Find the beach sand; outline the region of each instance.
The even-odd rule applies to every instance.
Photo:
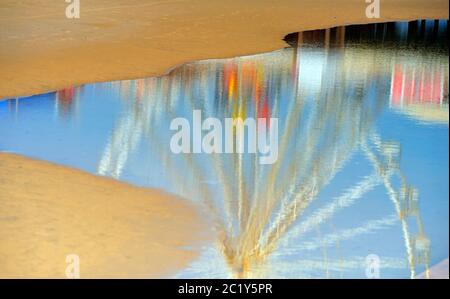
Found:
[[[449,260],[448,258],[430,268],[429,274],[429,278],[432,279],[449,279]],[[425,279],[427,274],[423,273],[416,277],[420,279]]]
[[[365,14],[366,4],[364,0],[166,0],[112,0],[80,1],[80,19],[67,19],[65,15],[66,3],[62,1],[26,0],[2,0],[0,6],[0,99],[34,94],[86,83],[143,77],[159,75],[180,64],[200,59],[229,57],[270,51],[284,47],[283,37],[288,33],[311,29],[318,29],[338,25],[427,18],[437,19],[441,18],[448,19],[448,0],[397,0],[381,1],[381,19],[368,19]]]
[[[133,278],[164,277],[175,273],[197,257],[199,246],[209,238],[204,223],[199,219],[196,209],[183,200],[160,192],[131,186],[108,178],[98,177],[77,170],[11,154],[0,153],[0,278],[65,278],[66,256],[73,253],[79,256],[81,278]]]

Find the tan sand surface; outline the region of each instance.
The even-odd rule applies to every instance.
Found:
[[[427,278],[434,279],[449,279],[449,259],[447,258],[430,268],[429,273],[429,277]],[[426,279],[427,277],[426,273],[422,273],[415,278],[420,279]]]
[[[0,98],[28,95],[84,83],[152,76],[164,73],[173,67],[188,61],[210,58],[218,58],[271,51],[286,46],[282,39],[288,33],[310,29],[316,29],[338,25],[424,18],[448,18],[448,0],[381,0],[381,19],[368,19],[365,14],[366,4],[364,0],[152,0],[111,0],[81,1],[80,19],[67,19],[65,15],[66,3],[62,1],[32,0],[0,0]]]
[[[128,277],[132,278],[161,277],[173,274],[197,257],[199,245],[208,239],[208,235],[194,208],[182,200],[160,192],[131,186],[108,178],[97,177],[81,171],[11,154],[0,153],[0,278],[65,278],[66,265],[66,255],[75,254],[79,256],[80,278],[105,277]]]

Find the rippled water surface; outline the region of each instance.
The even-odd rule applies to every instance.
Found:
[[[285,37],[290,47],[270,53],[229,59],[204,61],[187,64],[162,77],[84,85],[51,93],[0,102],[0,150],[14,152],[78,168],[100,175],[109,176],[137,185],[162,189],[201,204],[203,214],[214,226],[218,236],[188,268],[182,270],[176,277],[219,277],[362,278],[372,275],[374,265],[379,262],[380,277],[408,278],[421,274],[431,266],[448,257],[448,189],[448,70],[447,21],[414,22],[342,27],[294,34]],[[197,109],[202,111],[202,118],[278,118],[279,145],[278,160],[275,164],[261,165],[256,154],[173,154],[170,149],[170,122],[179,116],[192,120],[192,112]]]

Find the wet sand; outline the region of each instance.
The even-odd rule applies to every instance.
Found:
[[[66,3],[62,1],[26,0],[19,2],[15,0],[3,0],[0,9],[0,98],[29,95],[85,83],[135,78],[159,75],[180,64],[200,59],[229,57],[270,51],[284,47],[283,37],[288,33],[311,29],[318,29],[338,25],[427,18],[437,19],[441,18],[448,19],[448,0],[401,0],[381,1],[381,19],[368,19],[365,15],[366,2],[362,0],[224,0],[115,0],[81,1],[81,19],[67,19],[65,15]]]
[[[430,268],[429,273],[429,277],[427,278],[433,279],[449,279],[449,260],[448,258]],[[416,277],[419,279],[426,279],[427,277],[425,272],[421,274]]]
[[[116,277],[134,278],[163,277],[173,274],[197,257],[199,245],[207,240],[207,232],[194,207],[188,205],[186,201],[160,192],[131,186],[111,179],[94,176],[77,170],[19,156],[0,152],[0,278],[65,278],[66,254],[77,254],[80,259],[81,278]]]

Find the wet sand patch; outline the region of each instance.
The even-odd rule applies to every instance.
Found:
[[[0,278],[64,278],[67,265],[65,255],[76,254],[80,259],[80,278],[113,277],[141,278],[166,276],[173,274],[197,257],[199,245],[207,239],[207,235],[204,223],[200,220],[195,208],[181,199],[158,191],[135,187],[107,178],[99,177],[77,170],[12,154],[0,153]]]

